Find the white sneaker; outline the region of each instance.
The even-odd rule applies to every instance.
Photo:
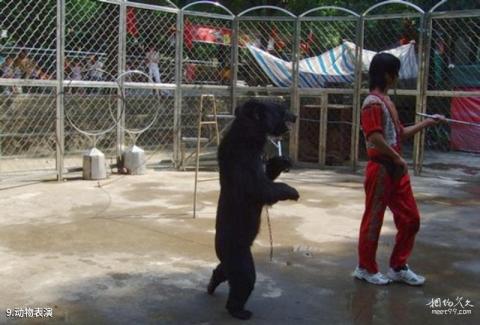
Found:
[[[353,274],[354,277],[361,280],[364,280],[372,284],[379,285],[384,285],[388,284],[392,281],[383,274],[379,272],[375,273],[370,273],[365,269],[361,268],[357,266]]]
[[[424,277],[413,272],[407,265],[407,269],[405,270],[401,270],[397,272],[390,268],[387,274],[387,277],[393,281],[398,282],[403,282],[413,286],[418,286],[423,285],[426,279]]]

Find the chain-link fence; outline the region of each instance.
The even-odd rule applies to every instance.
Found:
[[[55,131],[56,109],[55,83],[51,81],[55,79],[57,70],[56,23],[55,18],[57,10],[57,4],[55,0],[32,2],[7,0],[2,2],[0,9],[0,24],[1,38],[0,55],[2,62],[1,77],[8,81],[0,86],[0,174],[15,178],[25,176],[24,172],[28,171],[30,180],[38,176],[55,175],[55,152],[56,136]],[[12,82],[13,78],[19,82]]]
[[[63,59],[63,75],[64,81],[61,99],[63,103],[63,113],[65,120],[63,133],[64,143],[63,167],[70,171],[80,167],[82,161],[81,156],[83,151],[94,146],[104,152],[106,156],[114,161],[116,144],[115,128],[117,116],[117,88],[114,83],[119,66],[119,28],[121,12],[120,4],[106,2],[65,0],[63,18],[65,28],[62,32],[64,36],[64,46]]]
[[[402,47],[410,47],[409,51],[413,51],[412,62],[403,60],[396,89],[392,98],[398,111],[400,119],[405,126],[412,124],[416,119],[416,113],[421,101],[420,89],[422,80],[422,71],[420,71],[420,64],[424,50],[423,37],[421,31],[424,25],[424,15],[421,9],[410,4],[406,5],[386,4],[388,5],[373,7],[364,13],[363,38],[363,48],[377,52],[390,50]],[[403,155],[408,162],[415,164],[418,160],[418,154],[415,153],[415,142],[413,138],[404,142],[402,146]],[[388,9],[395,12],[386,14],[384,12]]]
[[[180,10],[167,0],[150,5],[119,0],[64,0],[22,1],[4,0],[0,9],[0,109],[0,173],[5,181],[21,175],[31,179],[37,174],[59,176],[81,168],[81,152],[95,145],[104,152],[114,166],[125,147],[135,144],[147,150],[148,163],[155,164],[167,160],[178,166],[187,166],[198,137],[198,122],[215,109],[217,114],[226,116],[219,119],[220,134],[228,127],[234,107],[248,97],[283,99],[300,118],[295,130],[284,145],[293,159],[307,166],[356,166],[366,159],[359,119],[361,103],[368,92],[366,73],[373,52],[388,51],[403,57],[399,85],[392,96],[405,126],[422,119],[418,113],[443,114],[451,119],[478,124],[480,101],[480,52],[479,48],[480,10],[437,12],[441,5],[426,13],[411,3],[402,1],[379,3],[360,14],[344,8],[329,6],[316,8],[297,16],[281,8],[270,6],[255,7],[235,15],[224,6],[203,1],[191,3]],[[414,164],[416,171],[472,175],[478,173],[478,126],[451,123],[426,130],[404,145],[405,156]],[[207,157],[215,152],[215,131],[208,128],[201,132],[202,146]]]
[[[228,116],[232,114],[231,101],[232,63],[233,54],[232,50],[233,26],[234,15],[227,8],[215,3],[201,1],[192,3],[183,8],[181,14],[182,31],[181,56],[181,72],[180,77],[181,89],[179,147],[177,157],[178,166],[184,170],[194,165],[198,137],[200,142],[200,156],[201,166],[206,165],[211,166],[215,164],[217,143],[231,120],[218,116]],[[215,120],[218,124],[207,124]]]
[[[138,70],[147,72],[155,83],[175,83],[175,64],[176,42],[176,28],[177,14],[174,12],[166,12],[159,8],[142,7],[137,5],[130,4],[127,6],[126,33],[126,70]]]
[[[256,7],[239,14],[238,21],[238,63],[237,82],[239,81],[241,85],[251,87],[282,87],[287,88],[292,86],[292,78],[283,78],[277,74],[271,73],[265,65],[268,64],[260,58],[267,56],[278,60],[278,64],[285,62],[290,64],[293,60],[295,32],[295,18],[277,8]],[[258,13],[264,14],[259,17]]]
[[[480,17],[478,11],[448,12],[432,12],[428,20],[431,36],[429,40],[427,58],[426,96],[425,100],[426,114],[441,114],[447,117],[464,123],[452,123],[428,129],[425,134],[424,145],[423,170],[431,174],[448,174],[474,176],[480,172],[480,128],[478,124],[480,116],[480,40],[478,36],[480,31]],[[474,122],[477,126],[466,124]]]
[[[352,134],[358,129],[353,127],[355,98],[353,94],[358,75],[357,67],[360,15],[343,8],[331,7],[319,7],[302,14],[299,19],[300,38],[298,43],[299,63],[299,76],[300,118],[298,136],[298,160],[305,163],[322,166],[340,166],[353,164],[352,153]]]

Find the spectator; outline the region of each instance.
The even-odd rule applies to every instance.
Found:
[[[40,79],[42,72],[33,62],[28,66],[27,65],[26,78],[29,79]]]
[[[146,60],[148,69],[148,73],[151,79],[156,83],[160,83],[161,81],[159,68],[158,63],[159,65],[159,54],[156,50],[154,46],[150,46],[148,51],[146,55]]]
[[[448,43],[448,39],[440,31],[435,34],[434,42],[433,57],[432,62],[433,72],[430,77],[433,78],[433,84],[435,87],[435,89],[445,89],[449,87],[448,82],[448,69],[454,68],[454,66],[451,58]]]
[[[261,36],[257,34],[256,36],[255,34],[255,37],[253,41],[253,46],[260,49],[262,48],[262,45]]]
[[[174,25],[172,25],[169,30],[169,34],[170,34],[168,39],[169,45],[171,49],[171,50],[175,51],[176,45],[176,26]]]
[[[97,55],[92,55],[90,58],[89,66],[88,67],[90,80],[93,81],[102,81],[103,79],[103,69],[102,71],[104,64],[97,57]]]
[[[274,51],[274,44],[275,42],[273,37],[270,37],[267,44],[267,52],[271,53],[272,52]]]
[[[68,79],[73,81],[74,80],[83,80],[82,71],[83,68],[79,59],[72,59],[74,60],[69,60],[68,65],[68,70],[65,70],[68,76]],[[84,92],[83,88],[71,87],[69,87],[68,92],[69,93],[77,94],[76,93],[84,94]]]
[[[398,43],[399,46],[408,44],[415,40],[417,38],[415,25],[415,21],[410,19],[405,19],[403,23],[403,33],[402,33]]]
[[[27,56],[27,54],[25,50],[21,50],[18,55],[14,61],[14,65],[15,69],[14,76],[16,78],[23,78],[25,75],[26,67],[29,60]]]
[[[64,63],[64,77],[65,75],[67,79],[70,79],[72,64],[70,59],[66,57],[65,56]]]
[[[36,67],[35,70],[36,71],[35,73],[38,79],[43,80],[49,80],[51,79],[50,75],[42,70],[38,67]]]
[[[4,65],[3,63],[2,68],[2,77],[4,78],[21,79],[23,74],[20,68],[16,65],[16,60],[15,60],[10,56],[5,59]],[[18,86],[12,86],[11,88],[7,88],[6,91],[10,93],[19,94],[23,93],[22,92],[22,87]]]
[[[195,38],[195,28],[188,18],[185,18],[184,23],[184,48],[188,50],[189,51],[191,51],[193,47],[193,43]]]
[[[70,74],[70,79],[73,80],[82,80],[82,67],[80,62],[77,58],[77,60],[74,60],[74,62],[72,66],[69,68],[71,69]]]
[[[15,69],[14,76],[16,78],[39,79],[43,73],[38,67],[36,63],[31,59],[29,58],[27,53],[25,50],[21,50],[17,58],[14,62]]]
[[[1,77],[4,78],[14,78],[15,74],[15,72],[14,61],[12,57],[8,56],[7,56],[1,67]],[[17,92],[15,87],[5,87],[3,90],[3,94],[8,95],[12,94]]]
[[[1,70],[1,74],[2,78],[13,78],[15,72],[14,61],[12,57],[8,56],[5,60],[5,61],[2,65]]]

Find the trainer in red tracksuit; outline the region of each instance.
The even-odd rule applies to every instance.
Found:
[[[365,210],[361,224],[359,242],[359,267],[366,269],[369,273],[377,273],[376,253],[380,231],[382,226],[385,211],[388,206],[392,212],[397,231],[394,248],[390,260],[390,265],[394,270],[407,264],[407,260],[411,253],[414,245],[415,236],[419,229],[419,213],[413,194],[408,173],[400,173],[389,157],[382,155],[367,139],[373,132],[381,132],[387,142],[397,153],[401,154],[401,136],[403,132],[403,127],[399,120],[397,110],[389,97],[377,92],[372,92],[365,100],[362,106],[361,123],[367,144],[367,150],[369,159],[366,169],[366,176],[364,185],[366,194]]]

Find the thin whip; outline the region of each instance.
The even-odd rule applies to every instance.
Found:
[[[450,123],[453,123],[465,125],[472,126],[480,127],[480,123],[469,122],[458,120],[446,118],[444,119]],[[435,119],[435,116],[433,115],[421,113],[415,113],[418,115],[424,117],[431,118]]]

